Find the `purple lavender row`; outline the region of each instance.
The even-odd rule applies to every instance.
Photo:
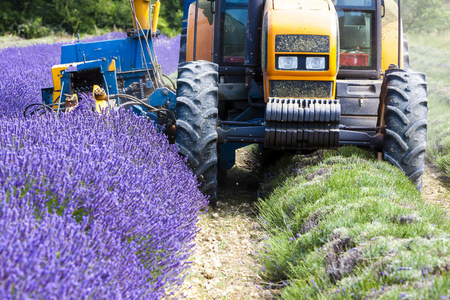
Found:
[[[51,67],[60,62],[60,45],[32,45],[34,46],[15,48],[8,48],[0,50],[0,68],[1,72],[0,87],[0,117],[15,117],[21,115],[24,109],[28,104],[41,102],[41,97],[40,88],[52,86]]]
[[[117,267],[123,264],[123,257],[132,250],[131,245],[127,248],[121,242],[118,236],[105,230],[94,222],[87,226],[87,221],[77,225],[75,220],[67,215],[59,216],[55,214],[44,214],[40,220],[36,219],[33,208],[25,204],[20,206],[11,206],[2,199],[0,206],[0,229],[2,233],[0,241],[0,298],[5,300],[12,299],[85,299],[89,297],[96,299],[119,299],[124,288],[118,279],[122,277]],[[145,281],[140,280],[141,288],[134,290],[137,299],[145,294]],[[127,259],[133,261],[133,256]],[[134,264],[140,263],[135,259]]]
[[[179,285],[182,281],[181,272],[189,266],[185,262],[191,253],[195,236],[198,213],[207,203],[206,198],[197,190],[197,181],[177,153],[176,146],[170,145],[162,134],[157,133],[155,127],[145,119],[124,111],[112,112],[101,117],[88,109],[81,109],[57,118],[51,114],[33,120],[0,118],[0,183],[10,207],[21,207],[29,204],[37,208],[41,214],[48,210],[83,220],[92,218],[98,226],[117,235],[122,242],[121,247],[132,244],[135,250],[128,253],[125,263],[113,267],[119,270],[131,266],[134,258],[142,263],[126,273],[122,270],[121,274],[129,274],[129,283],[138,283],[136,289],[144,287],[147,291],[158,294],[165,291],[167,286]],[[142,278],[150,281],[141,284]]]
[[[177,71],[178,67],[179,56],[180,42],[180,36],[177,36],[171,39],[162,35],[158,38],[153,40],[154,42],[154,48],[157,56],[158,62],[162,68],[162,72],[167,75],[170,75]]]
[[[207,205],[206,198],[198,191],[196,179],[178,155],[175,147],[146,120],[124,111],[114,112],[101,116],[89,110],[86,99],[74,112],[57,118],[51,114],[35,119],[24,120],[20,115],[26,105],[40,101],[40,87],[51,86],[50,67],[59,62],[59,45],[39,45],[23,48],[8,48],[0,51],[0,69],[4,72],[0,84],[0,229],[2,233],[0,237],[0,294],[0,299],[12,294],[14,299],[36,298],[81,299],[89,297],[104,298],[158,299],[176,289],[183,280],[182,272],[188,267],[186,260],[191,255],[199,210]],[[38,213],[38,221],[31,213]]]

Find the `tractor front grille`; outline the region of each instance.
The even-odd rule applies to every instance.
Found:
[[[328,99],[332,97],[333,81],[301,81],[279,80],[270,80],[270,97],[285,98],[307,98],[318,99],[323,98]]]
[[[313,35],[277,35],[275,38],[275,52],[298,52],[321,53],[328,53],[330,50],[330,40],[329,36]]]

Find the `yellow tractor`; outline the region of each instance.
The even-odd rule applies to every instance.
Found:
[[[235,164],[235,149],[257,142],[261,148],[277,150],[282,149],[305,153],[322,148],[333,148],[345,145],[353,145],[370,148],[382,154],[383,158],[402,170],[420,190],[422,184],[427,126],[427,96],[425,76],[408,68],[407,44],[403,37],[400,0],[227,0],[184,0],[185,6],[178,78],[176,117],[177,143],[202,184],[201,190],[210,195],[213,205],[216,197],[218,168],[226,171]]]

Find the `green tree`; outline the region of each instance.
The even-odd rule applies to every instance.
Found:
[[[118,28],[125,30],[132,27],[132,20],[129,0],[14,0],[0,0],[0,34],[10,33],[17,34],[27,38],[38,37],[55,32],[66,32],[70,34],[83,33],[94,33],[97,28],[106,29]],[[171,37],[180,33],[181,29],[183,6],[183,0],[161,0],[161,7],[159,27],[161,32]]]
[[[411,0],[409,1],[402,1],[403,11],[402,18],[403,16],[403,24],[405,32],[430,32],[447,30],[449,25],[449,14],[443,6],[441,0]]]
[[[172,37],[180,33],[181,31],[183,12],[183,0],[161,0],[161,8],[159,24],[159,28],[162,33],[170,37]]]
[[[52,0],[41,8],[52,13],[44,14],[43,19],[43,24],[49,24],[53,27],[60,28],[69,33],[93,33],[96,28],[109,28],[116,27],[124,29],[131,26],[131,12],[128,0],[100,0],[96,1],[86,0]]]

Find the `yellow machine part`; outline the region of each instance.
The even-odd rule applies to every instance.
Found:
[[[61,72],[67,69],[68,67],[73,66],[80,64],[81,63],[72,63],[68,64],[62,64],[53,66],[51,70],[52,75],[53,87],[53,98],[52,102],[56,104],[59,102],[59,99],[61,91],[62,86],[61,85]]]
[[[150,29],[149,14],[150,7],[149,6],[149,0],[135,0],[133,1],[134,7],[134,9],[136,16],[134,16],[133,17],[133,26],[134,30],[140,29],[141,28],[145,30],[146,29]],[[140,25],[139,29],[136,23],[135,17]]]
[[[56,65],[52,67],[52,76],[54,88],[53,95],[53,108],[56,109],[58,108],[59,99],[61,92],[62,87],[60,77],[61,79],[61,72],[67,69],[68,67],[73,66],[80,64],[81,63],[72,63],[70,64],[66,64]],[[104,89],[97,85],[93,85],[93,96],[96,103],[96,111],[100,112],[108,107],[108,101],[106,93]],[[66,103],[66,107],[67,111],[71,111],[75,107],[78,105],[78,98],[76,94],[71,95],[73,96],[68,96],[60,103]],[[113,60],[109,66],[108,70],[111,71],[116,70],[115,61]]]
[[[154,3],[154,8],[152,22],[152,33],[155,34],[156,34],[158,21],[159,20],[160,6],[161,4],[159,0],[156,0],[155,5]]]
[[[338,69],[337,62],[338,36],[337,16],[334,6],[330,1],[324,0],[303,0],[299,1],[281,0],[267,0],[265,6],[264,13],[267,17],[267,69],[263,70],[264,76],[264,92],[266,102],[270,94],[270,80],[288,80],[292,81],[299,80],[306,81],[310,80],[319,81],[332,81],[333,85],[331,99],[335,99],[335,86]],[[278,35],[302,35],[325,36],[329,36],[329,51],[320,53],[316,52],[275,52],[275,37]],[[276,70],[275,66],[275,54],[284,55],[300,54],[303,55],[318,55],[329,56],[329,69],[325,71]]]
[[[108,67],[108,72],[111,72],[116,71],[116,65],[115,60],[112,60],[109,66]]]
[[[60,65],[57,65],[53,66],[51,70],[53,83],[54,91],[61,91],[61,81],[60,79],[62,75],[61,76],[61,72],[68,68],[72,64],[64,64]]]
[[[211,12],[210,6],[210,2],[206,0],[199,0],[197,32],[196,60],[201,60],[212,61],[213,30],[213,16]],[[195,20],[195,13],[196,9],[195,2],[190,5],[189,9],[187,33],[187,38],[186,61],[193,61],[194,56],[194,52]]]
[[[393,0],[385,0],[385,15],[382,19],[382,60],[381,64],[383,72],[388,69],[389,65],[394,64],[398,65],[398,6],[397,1]],[[399,68],[403,68],[403,59],[402,59],[400,64]],[[401,57],[403,58],[403,50],[402,46],[400,49],[401,53]],[[403,45],[403,35],[400,36],[401,41],[401,45]]]
[[[77,94],[73,94],[72,96],[69,96],[65,98],[66,110],[66,112],[70,112],[71,111],[77,106],[78,106],[78,98]]]
[[[96,111],[100,113],[106,109],[107,107],[108,109],[108,98],[106,93],[104,89],[97,85],[94,85],[93,88],[93,97],[96,102]]]

